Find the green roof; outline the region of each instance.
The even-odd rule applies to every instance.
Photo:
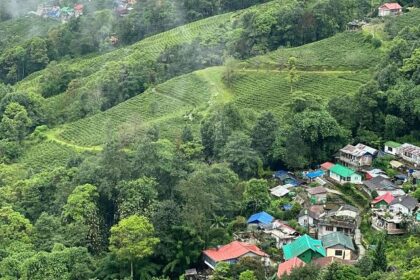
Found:
[[[322,245],[323,243],[324,248],[327,248],[332,247],[337,245],[341,245],[345,247],[354,251],[355,249],[351,238],[348,236],[340,232],[333,232],[321,237]]]
[[[385,147],[386,146],[393,148],[397,148],[401,146],[402,144],[392,141],[389,141],[385,143]]]
[[[355,171],[344,166],[339,164],[335,164],[329,171],[339,175],[343,177],[350,177],[353,173],[354,175]]]
[[[297,239],[291,243],[283,246],[284,257],[286,261],[287,260],[300,255],[308,250],[314,250],[312,251],[317,252],[320,254],[325,257],[326,256],[326,252],[324,248],[322,246],[322,242],[319,240],[314,239],[309,236],[305,234]]]

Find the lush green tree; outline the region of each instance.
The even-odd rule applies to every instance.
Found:
[[[77,280],[90,279],[93,275],[93,260],[88,252],[86,248],[77,247],[67,248],[61,245],[56,245],[51,253],[43,252],[39,252],[26,260],[23,264],[22,275],[22,279],[46,280],[61,279]]]
[[[232,276],[236,279],[240,277],[244,272],[251,271],[253,272],[253,277],[257,280],[262,280],[266,279],[265,274],[266,276],[266,269],[261,261],[261,260],[255,258],[249,257],[243,257],[245,258],[241,258],[239,262],[231,266],[231,272]],[[247,272],[245,275],[248,274]]]
[[[249,270],[242,272],[239,277],[239,280],[257,280],[257,279],[254,274],[255,273]]]
[[[134,279],[134,262],[145,258],[153,254],[155,245],[159,243],[159,239],[155,237],[154,227],[153,226],[146,217],[134,215],[121,220],[117,225],[116,225],[111,228],[111,235],[109,240],[110,246],[109,248],[111,252],[115,253],[118,259],[128,261],[131,267],[130,271],[131,279]]]
[[[61,218],[65,226],[65,241],[72,245],[85,246],[94,252],[99,252],[103,245],[102,220],[99,213],[98,202],[99,195],[95,186],[86,183],[85,185],[77,186],[69,196],[66,205],[64,205]]]
[[[317,266],[310,264],[308,265],[303,266],[296,268],[294,268],[289,275],[284,275],[283,273],[282,279],[287,280],[309,280],[318,279],[318,277],[320,273],[320,268]]]
[[[179,193],[184,204],[182,216],[185,224],[195,229],[201,234],[206,234],[211,224],[211,220],[214,215],[222,215],[231,216],[237,208],[240,199],[235,191],[238,180],[238,176],[224,164],[215,164],[210,166],[206,165],[202,165],[185,180],[181,182],[177,187]]]
[[[258,155],[251,147],[251,140],[248,136],[241,132],[235,132],[229,137],[225,147],[223,151],[223,157],[227,163],[228,162],[230,167],[234,171],[242,178],[248,179],[254,177],[258,174],[258,170],[262,164],[261,160]]]
[[[37,249],[41,251],[50,251],[53,247],[55,243],[59,243],[62,239],[60,230],[60,226],[61,226],[59,217],[56,217],[43,212],[36,221],[34,227],[34,244]]]
[[[293,93],[293,86],[298,82],[300,77],[296,67],[297,62],[297,58],[293,57],[289,57],[287,64],[288,74],[288,81],[290,85],[290,92]]]
[[[322,280],[361,280],[363,279],[359,274],[358,276],[358,272],[353,266],[343,265],[339,263],[335,262],[334,262],[328,266],[326,272],[325,270],[322,276]]]
[[[206,156],[211,158],[214,157],[218,158],[222,153],[223,149],[227,142],[229,137],[233,132],[233,131],[242,129],[244,126],[244,121],[242,116],[240,112],[236,106],[230,103],[228,104],[217,108],[208,116],[204,119],[201,125],[201,133],[202,143],[204,147],[204,152]]]
[[[265,210],[270,204],[270,199],[267,181],[262,179],[252,179],[246,183],[244,194],[243,203],[244,209],[248,212],[256,213],[256,212]]]
[[[0,249],[3,250],[12,245],[16,242],[29,244],[32,242],[31,237],[33,227],[32,226],[29,220],[19,213],[15,211],[9,207],[2,207],[0,210]]]
[[[373,269],[373,258],[369,255],[365,255],[357,262],[356,266],[359,270],[362,276],[366,277],[372,273]]]
[[[258,119],[252,130],[251,136],[252,142],[252,147],[259,153],[265,164],[271,163],[273,156],[273,146],[276,138],[277,132],[279,125],[276,118],[273,113],[269,112],[264,112]]]
[[[176,226],[172,228],[170,236],[161,241],[163,246],[166,252],[165,257],[166,264],[162,271],[166,274],[177,275],[183,274],[183,272],[193,264],[197,263],[201,254],[202,249],[204,245],[204,241],[200,237],[196,231],[196,230],[186,227],[180,226]]]
[[[228,263],[224,262],[219,262],[216,266],[214,270],[212,277],[211,275],[211,280],[232,280],[232,278],[230,276],[230,266]]]
[[[11,102],[6,108],[1,121],[0,125],[0,129],[4,138],[11,140],[18,141],[22,141],[28,132],[28,128],[31,126],[32,122],[28,115],[27,111],[24,107],[17,103]]]
[[[150,217],[151,213],[153,210],[152,208],[157,199],[157,192],[156,188],[157,184],[155,180],[147,177],[143,177],[134,181],[123,181],[119,183],[117,187],[118,191],[117,205],[118,209],[118,213],[120,218],[125,218],[135,214]]]
[[[373,271],[386,271],[388,266],[387,258],[386,253],[386,241],[384,236],[383,236],[377,240],[377,245],[374,252],[373,256],[373,260],[372,267]]]

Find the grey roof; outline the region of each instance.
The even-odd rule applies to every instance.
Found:
[[[354,247],[352,239],[348,236],[340,232],[333,232],[328,234],[321,237],[322,245],[323,243],[324,248],[327,248],[332,247],[337,245],[341,245],[351,250],[355,251],[355,247]]]
[[[376,176],[378,177],[375,177],[370,180],[363,181],[363,184],[368,187],[371,191],[375,190],[384,189],[395,189],[396,187],[396,185],[386,178],[385,178],[381,176]]]
[[[401,196],[394,199],[390,204],[391,205],[400,204],[406,207],[410,210],[412,210],[416,207],[418,203],[417,199],[414,198],[408,195],[404,195],[406,196]]]
[[[307,191],[309,194],[314,195],[327,193],[327,190],[324,188],[319,186],[314,188],[309,188]]]

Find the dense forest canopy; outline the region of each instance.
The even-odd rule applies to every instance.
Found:
[[[48,2],[62,6],[85,5],[84,15],[63,22],[27,14],[46,0],[4,0],[0,4],[0,53],[0,279],[183,279],[186,268],[203,269],[202,250],[231,242],[236,234],[247,229],[247,217],[262,210],[304,233],[309,232],[295,220],[305,205],[289,198],[273,198],[268,190],[278,184],[272,177],[272,171],[280,168],[299,172],[333,159],[336,152],[349,143],[363,143],[379,149],[389,140],[420,145],[420,14],[418,1],[398,1],[404,8],[404,16],[377,19],[377,8],[383,1],[357,0],[161,0],[138,0],[124,17],[117,13],[115,0],[56,0]],[[367,279],[418,279],[420,242],[419,230],[394,239],[375,233],[369,228],[363,232],[368,253],[353,266],[335,263],[322,270],[312,265],[302,267],[281,279]],[[217,266],[211,279],[272,279],[276,272],[274,267],[265,268],[259,261],[245,258],[235,264]],[[370,200],[350,183],[339,189],[345,202],[360,208],[366,217]],[[276,263],[283,259],[283,251],[275,246],[275,240],[267,239],[259,245]],[[365,21],[363,29],[350,32],[348,22]],[[419,187],[414,184],[403,187],[419,200]]]

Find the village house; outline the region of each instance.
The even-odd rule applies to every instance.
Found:
[[[400,213],[406,215],[413,215],[418,206],[418,200],[408,195],[403,195],[405,196],[396,197],[389,205],[389,210],[396,213]]]
[[[275,187],[271,189],[270,190],[271,195],[275,196],[276,197],[282,197],[287,195],[290,191],[287,187],[288,186],[284,186],[280,185],[280,186]]]
[[[398,214],[382,209],[373,209],[372,212],[372,219],[371,217],[372,228],[380,231],[384,230],[390,235],[398,234],[402,234],[406,233],[406,226],[402,215]]]
[[[414,165],[415,166],[420,166],[420,147],[415,146],[407,143],[406,143],[402,145],[401,146],[398,150],[398,156],[402,158],[404,160]]]
[[[263,211],[252,215],[247,221],[248,224],[255,224],[263,226],[264,225],[268,225],[272,223],[274,219],[274,217]]]
[[[330,178],[331,178],[341,184],[347,183],[360,184],[362,183],[362,176],[351,169],[339,164],[335,164],[334,166],[330,168]]]
[[[413,180],[413,184],[416,185],[420,185],[420,171],[414,171],[411,176],[412,176]]]
[[[396,169],[400,169],[404,167],[404,164],[396,160],[391,160],[389,163],[392,168]]]
[[[339,151],[338,161],[343,165],[351,168],[355,170],[364,167],[371,166],[374,157],[378,154],[378,150],[360,143],[355,146],[351,145],[346,146]]]
[[[347,260],[351,260],[355,255],[356,250],[355,249],[352,238],[340,232],[333,232],[328,234],[321,237],[321,240],[324,247],[326,249],[327,257],[331,257],[330,256]]]
[[[297,257],[294,257],[294,258],[279,264],[277,274],[278,279],[280,279],[285,275],[289,275],[291,271],[295,268],[303,267],[307,264]]]
[[[388,207],[395,198],[390,192],[386,192],[385,194],[381,195],[380,195],[372,200],[371,205],[373,207],[379,209],[384,209],[388,208]]]
[[[280,171],[276,171],[273,175],[274,178],[280,181],[282,185],[286,185],[297,186],[300,184],[298,180],[292,175],[288,172],[284,170],[278,170]]]
[[[390,154],[396,156],[398,154],[398,150],[401,146],[402,144],[393,141],[389,141],[384,144],[384,152],[388,154]]]
[[[386,178],[382,176],[378,176],[369,180],[363,181],[363,188],[367,194],[372,194],[375,190],[379,196],[383,195],[388,192],[392,194],[394,197],[404,195],[405,193],[402,189],[396,186],[393,182]]]
[[[385,3],[379,7],[378,11],[378,15],[381,17],[388,16],[393,16],[398,15],[402,13],[402,8],[399,3],[395,3],[395,2],[393,3]]]
[[[330,162],[326,162],[320,165],[321,170],[323,170],[326,176],[330,176],[330,170],[334,165],[334,164]]]
[[[365,172],[365,178],[368,180],[372,179],[376,177],[381,176],[385,178],[389,178],[383,170],[376,168],[369,170]]]
[[[313,188],[308,188],[307,191],[309,195],[312,204],[322,204],[326,202],[327,200],[327,193],[328,193],[326,189],[322,187],[317,187]]]
[[[215,269],[217,263],[222,262],[226,262],[230,264],[234,264],[238,262],[241,258],[246,257],[252,257],[260,260],[266,266],[270,265],[270,260],[268,255],[255,245],[237,241],[234,241],[218,248],[213,248],[203,251],[204,260],[205,264],[211,268],[211,269]]]
[[[319,220],[317,226],[317,233],[319,238],[330,233],[335,232],[341,232],[345,234],[350,236],[354,236],[357,226],[359,218],[359,211],[357,208],[350,205],[342,205],[336,209],[332,210],[320,215]]]
[[[288,225],[281,221],[277,220],[264,228],[264,232],[276,240],[276,247],[280,249],[280,247],[281,249],[284,245],[289,244],[295,240],[299,235],[299,233],[294,229]]]
[[[310,263],[314,259],[326,256],[326,252],[322,245],[322,241],[314,239],[309,236],[305,234],[297,239],[291,243],[286,245],[283,247],[284,257],[286,261],[291,259],[297,257],[306,263]]]
[[[320,215],[324,213],[324,207],[321,205],[314,205],[310,207],[308,208],[310,209],[302,209],[299,214],[298,217],[298,223],[303,227],[310,227],[314,226],[318,223],[320,216]]]

